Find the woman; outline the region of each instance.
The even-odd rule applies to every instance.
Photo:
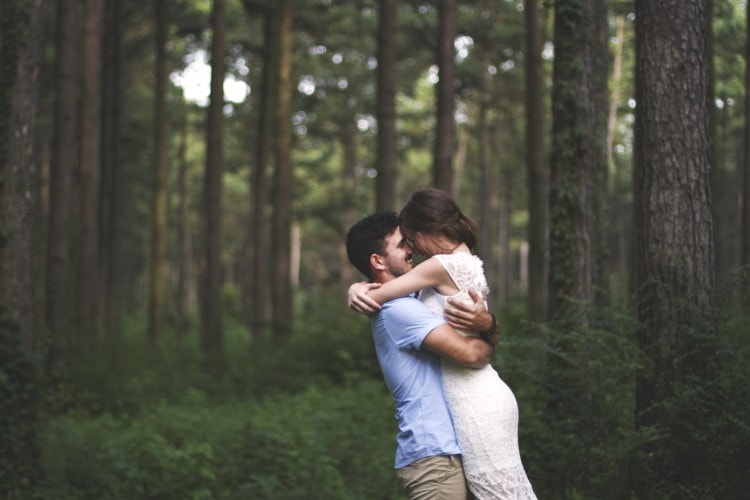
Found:
[[[532,499],[536,498],[521,461],[518,443],[518,407],[513,393],[489,364],[481,369],[466,368],[442,359],[443,390],[450,409],[458,441],[462,451],[464,469],[471,492],[479,499]],[[461,211],[453,199],[445,192],[430,187],[414,193],[399,215],[399,225],[404,236],[416,252],[429,258],[405,274],[378,287],[353,285],[349,295],[365,294],[379,304],[421,290],[419,299],[440,316],[447,299],[451,297],[471,301],[468,290],[476,290],[486,298],[488,291],[482,261],[471,252],[477,241],[477,225]],[[476,335],[470,332],[460,331],[465,335]]]

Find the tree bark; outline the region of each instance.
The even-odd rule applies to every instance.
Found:
[[[487,275],[487,280],[491,288],[497,284],[495,269],[489,264],[495,261],[497,236],[497,227],[495,223],[498,207],[496,202],[497,198],[497,193],[493,186],[497,186],[496,177],[492,171],[492,161],[490,155],[490,137],[491,133],[488,115],[490,107],[489,89],[484,88],[481,92],[477,122],[479,137],[479,150],[480,184],[478,192],[479,200],[479,219],[480,237],[477,252],[481,258],[487,265],[485,271]]]
[[[505,305],[511,290],[513,275],[513,259],[510,233],[511,225],[513,183],[513,177],[509,168],[502,168],[499,176],[498,189],[500,197],[500,205],[498,211],[498,241],[499,249],[497,261],[498,261],[496,304],[501,305]]]
[[[745,61],[745,91],[744,114],[745,125],[743,146],[744,148],[743,163],[742,216],[742,229],[741,262],[744,267],[750,266],[750,8],[746,8],[746,24]],[[750,289],[750,270],[746,269],[745,273],[749,275],[745,282],[745,290]]]
[[[396,111],[395,106],[396,84],[396,17],[397,4],[396,0],[380,0],[380,7],[378,37],[378,51],[376,117],[378,125],[376,166],[377,170],[376,187],[376,211],[390,211],[396,209],[395,190],[397,170],[396,141]]]
[[[82,102],[80,182],[81,200],[80,247],[79,253],[77,310],[78,332],[82,339],[91,340],[100,328],[98,324],[101,291],[99,250],[100,246],[100,223],[101,145],[101,99],[102,23],[103,19],[102,0],[83,0],[83,91]]]
[[[153,161],[153,197],[149,304],[148,313],[148,339],[154,345],[161,335],[165,294],[167,258],[167,149],[166,134],[167,130],[166,111],[167,63],[166,45],[167,41],[168,5],[166,0],[154,0],[155,18],[155,46],[156,50],[155,73],[153,137],[154,156]]]
[[[528,234],[529,246],[529,279],[528,302],[529,319],[533,322],[541,322],[546,320],[547,307],[548,245],[548,178],[545,155],[544,106],[543,88],[542,33],[540,18],[540,6],[538,0],[527,0],[525,9],[527,58],[526,75],[526,110],[527,182],[529,214]]]
[[[635,197],[637,237],[637,273],[639,340],[648,360],[638,377],[637,404],[638,423],[644,426],[654,421],[651,409],[669,393],[674,374],[670,371],[679,342],[687,342],[683,335],[711,304],[714,284],[714,246],[711,210],[709,113],[707,100],[694,97],[707,95],[709,63],[706,50],[705,17],[707,13],[705,0],[653,2],[637,0],[636,87],[636,142]]]
[[[555,5],[555,53],[552,104],[553,129],[549,205],[550,228],[549,243],[550,258],[548,315],[556,330],[552,342],[552,352],[548,364],[547,425],[556,432],[562,432],[566,422],[574,422],[575,432],[590,435],[603,432],[601,414],[603,395],[597,392],[586,370],[588,354],[575,339],[584,334],[592,335],[592,314],[597,296],[599,258],[603,245],[601,223],[606,174],[607,64],[602,55],[607,49],[607,38],[600,35],[606,31],[606,3],[601,0],[558,0]],[[571,486],[563,479],[559,490],[567,490]],[[591,456],[587,454],[575,458],[584,461],[591,460]],[[591,450],[590,441],[584,441],[583,449]]]
[[[582,306],[586,304],[592,305],[596,298],[595,285],[599,283],[598,268],[603,247],[602,210],[605,194],[607,165],[606,150],[606,59],[602,58],[603,46],[606,50],[606,37],[602,40],[602,23],[606,27],[606,5],[600,0],[561,0],[555,6],[555,41],[556,55],[554,65],[553,100],[553,142],[549,207],[550,227],[549,314],[551,318],[587,323]]]
[[[455,125],[454,121],[455,99],[454,81],[455,77],[455,50],[454,45],[456,33],[456,0],[439,0],[438,62],[439,72],[439,81],[436,87],[436,99],[437,103],[433,166],[433,185],[456,196],[452,163],[455,144]]]
[[[609,223],[609,168],[607,147],[609,107],[609,66],[610,56],[609,43],[608,0],[591,0],[590,8],[593,22],[592,73],[594,108],[593,124],[594,128],[594,161],[591,172],[593,215],[593,235],[594,273],[593,280],[595,305],[599,310],[608,307],[610,302],[609,277],[609,263],[610,255],[607,234]]]
[[[282,336],[288,336],[292,333],[294,307],[290,272],[291,258],[291,197],[292,193],[291,134],[290,112],[291,106],[292,7],[291,0],[280,0],[277,7],[279,11],[278,60],[278,83],[277,88],[278,96],[275,114],[275,164],[273,214],[273,274],[272,278],[273,298],[273,331]]]
[[[102,183],[101,214],[102,221],[101,250],[103,291],[102,296],[103,303],[102,321],[106,333],[111,337],[119,338],[121,333],[120,300],[122,245],[123,234],[122,223],[122,208],[123,190],[122,167],[122,103],[123,55],[122,48],[124,16],[122,10],[122,0],[108,0],[105,5],[104,26],[104,47],[102,131]]]
[[[178,219],[177,223],[178,231],[177,237],[178,253],[178,270],[176,300],[176,312],[177,316],[176,335],[178,339],[183,337],[190,327],[190,318],[196,306],[196,285],[194,275],[194,262],[193,241],[189,216],[188,184],[187,173],[188,168],[187,151],[187,146],[189,134],[189,120],[186,115],[182,129],[182,137],[180,147],[177,187],[178,197]]]
[[[76,129],[77,117],[76,106],[78,91],[76,76],[78,72],[78,2],[74,0],[57,0],[57,19],[55,79],[57,83],[53,148],[51,166],[50,199],[50,217],[47,261],[48,275],[47,290],[48,326],[52,339],[50,350],[51,361],[55,367],[64,367],[67,361],[71,330],[70,312],[72,287],[70,286],[71,266],[70,248],[71,242],[70,216],[73,198],[73,170],[78,158]]]
[[[250,327],[254,339],[261,339],[268,320],[267,313],[271,302],[268,298],[269,262],[270,233],[267,203],[268,179],[267,173],[273,138],[272,134],[274,113],[277,98],[278,52],[273,50],[278,34],[277,9],[271,8],[266,11],[264,18],[265,28],[265,47],[260,94],[258,101],[259,112],[256,157],[252,187],[253,201],[251,233],[252,237],[252,251],[251,255],[253,272],[252,297]]]
[[[207,127],[206,160],[204,190],[204,224],[203,239],[205,254],[205,263],[203,275],[202,320],[202,347],[208,372],[214,372],[219,369],[222,352],[222,333],[221,286],[222,281],[220,256],[221,242],[221,222],[223,161],[222,154],[223,131],[222,127],[224,102],[223,87],[225,72],[225,0],[213,0],[211,22],[212,32],[210,102],[207,113]]]
[[[675,402],[676,388],[688,385],[690,389],[711,396],[711,389],[700,386],[716,380],[715,322],[711,312],[715,282],[714,229],[712,216],[710,114],[707,96],[710,84],[707,26],[708,2],[703,0],[653,2],[646,0],[636,0],[636,115],[635,142],[636,158],[634,179],[636,243],[638,341],[644,358],[637,375],[635,419],[638,429],[655,425],[669,433],[664,442],[671,445],[646,450],[657,462],[670,465],[660,472],[660,480],[678,483],[694,480],[695,471],[711,465],[703,459],[710,455],[702,444],[672,428],[673,414],[666,403]],[[642,479],[635,487],[640,498],[650,496],[652,486]],[[696,407],[697,417],[706,412]]]
[[[39,159],[34,153],[39,103],[40,73],[43,45],[43,25],[48,9],[41,0],[27,1],[12,0],[0,8],[0,30],[4,35],[0,50],[0,134],[0,307],[5,309],[5,321],[11,321],[18,330],[20,344],[30,351],[36,345],[34,313],[35,301],[33,281],[35,252],[33,248],[33,235],[35,201],[36,165]]]
[[[341,201],[341,219],[340,234],[346,234],[349,227],[356,222],[356,181],[354,170],[357,163],[357,144],[356,139],[357,129],[355,116],[346,115],[339,126],[342,150],[341,179],[342,196]],[[338,242],[339,270],[339,290],[345,289],[356,280],[356,271],[349,261],[345,242],[343,238]]]
[[[490,137],[489,126],[487,117],[488,111],[489,99],[487,90],[483,89],[481,93],[478,112],[477,124],[479,139],[479,154],[480,184],[478,192],[479,198],[479,225],[480,233],[478,253],[484,262],[490,262],[492,255],[492,243],[490,235],[492,233],[490,225],[490,191],[493,184],[491,179],[490,158]]]
[[[34,257],[32,228],[34,220],[35,168],[34,139],[36,134],[44,29],[47,7],[42,0],[23,1],[13,0],[0,4],[0,111],[0,378],[0,454],[3,458],[0,470],[0,496],[24,497],[40,478],[39,451],[37,444],[37,376],[32,354],[36,346],[34,313],[33,264]]]

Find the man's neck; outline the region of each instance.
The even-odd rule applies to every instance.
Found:
[[[378,273],[376,273],[371,281],[374,283],[378,283],[382,284],[387,282],[395,278],[396,277],[388,273],[382,272]]]

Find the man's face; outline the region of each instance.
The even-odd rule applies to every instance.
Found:
[[[399,228],[397,228],[392,234],[386,237],[385,242],[386,243],[384,259],[384,264],[387,270],[393,277],[397,277],[407,272],[413,268],[413,260],[412,262],[413,249],[408,245]]]

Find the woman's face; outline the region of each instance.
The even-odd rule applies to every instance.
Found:
[[[413,236],[414,240],[410,242],[417,254],[429,257],[439,254],[446,253],[446,249],[440,245],[437,237],[430,234],[419,232],[415,232]]]

